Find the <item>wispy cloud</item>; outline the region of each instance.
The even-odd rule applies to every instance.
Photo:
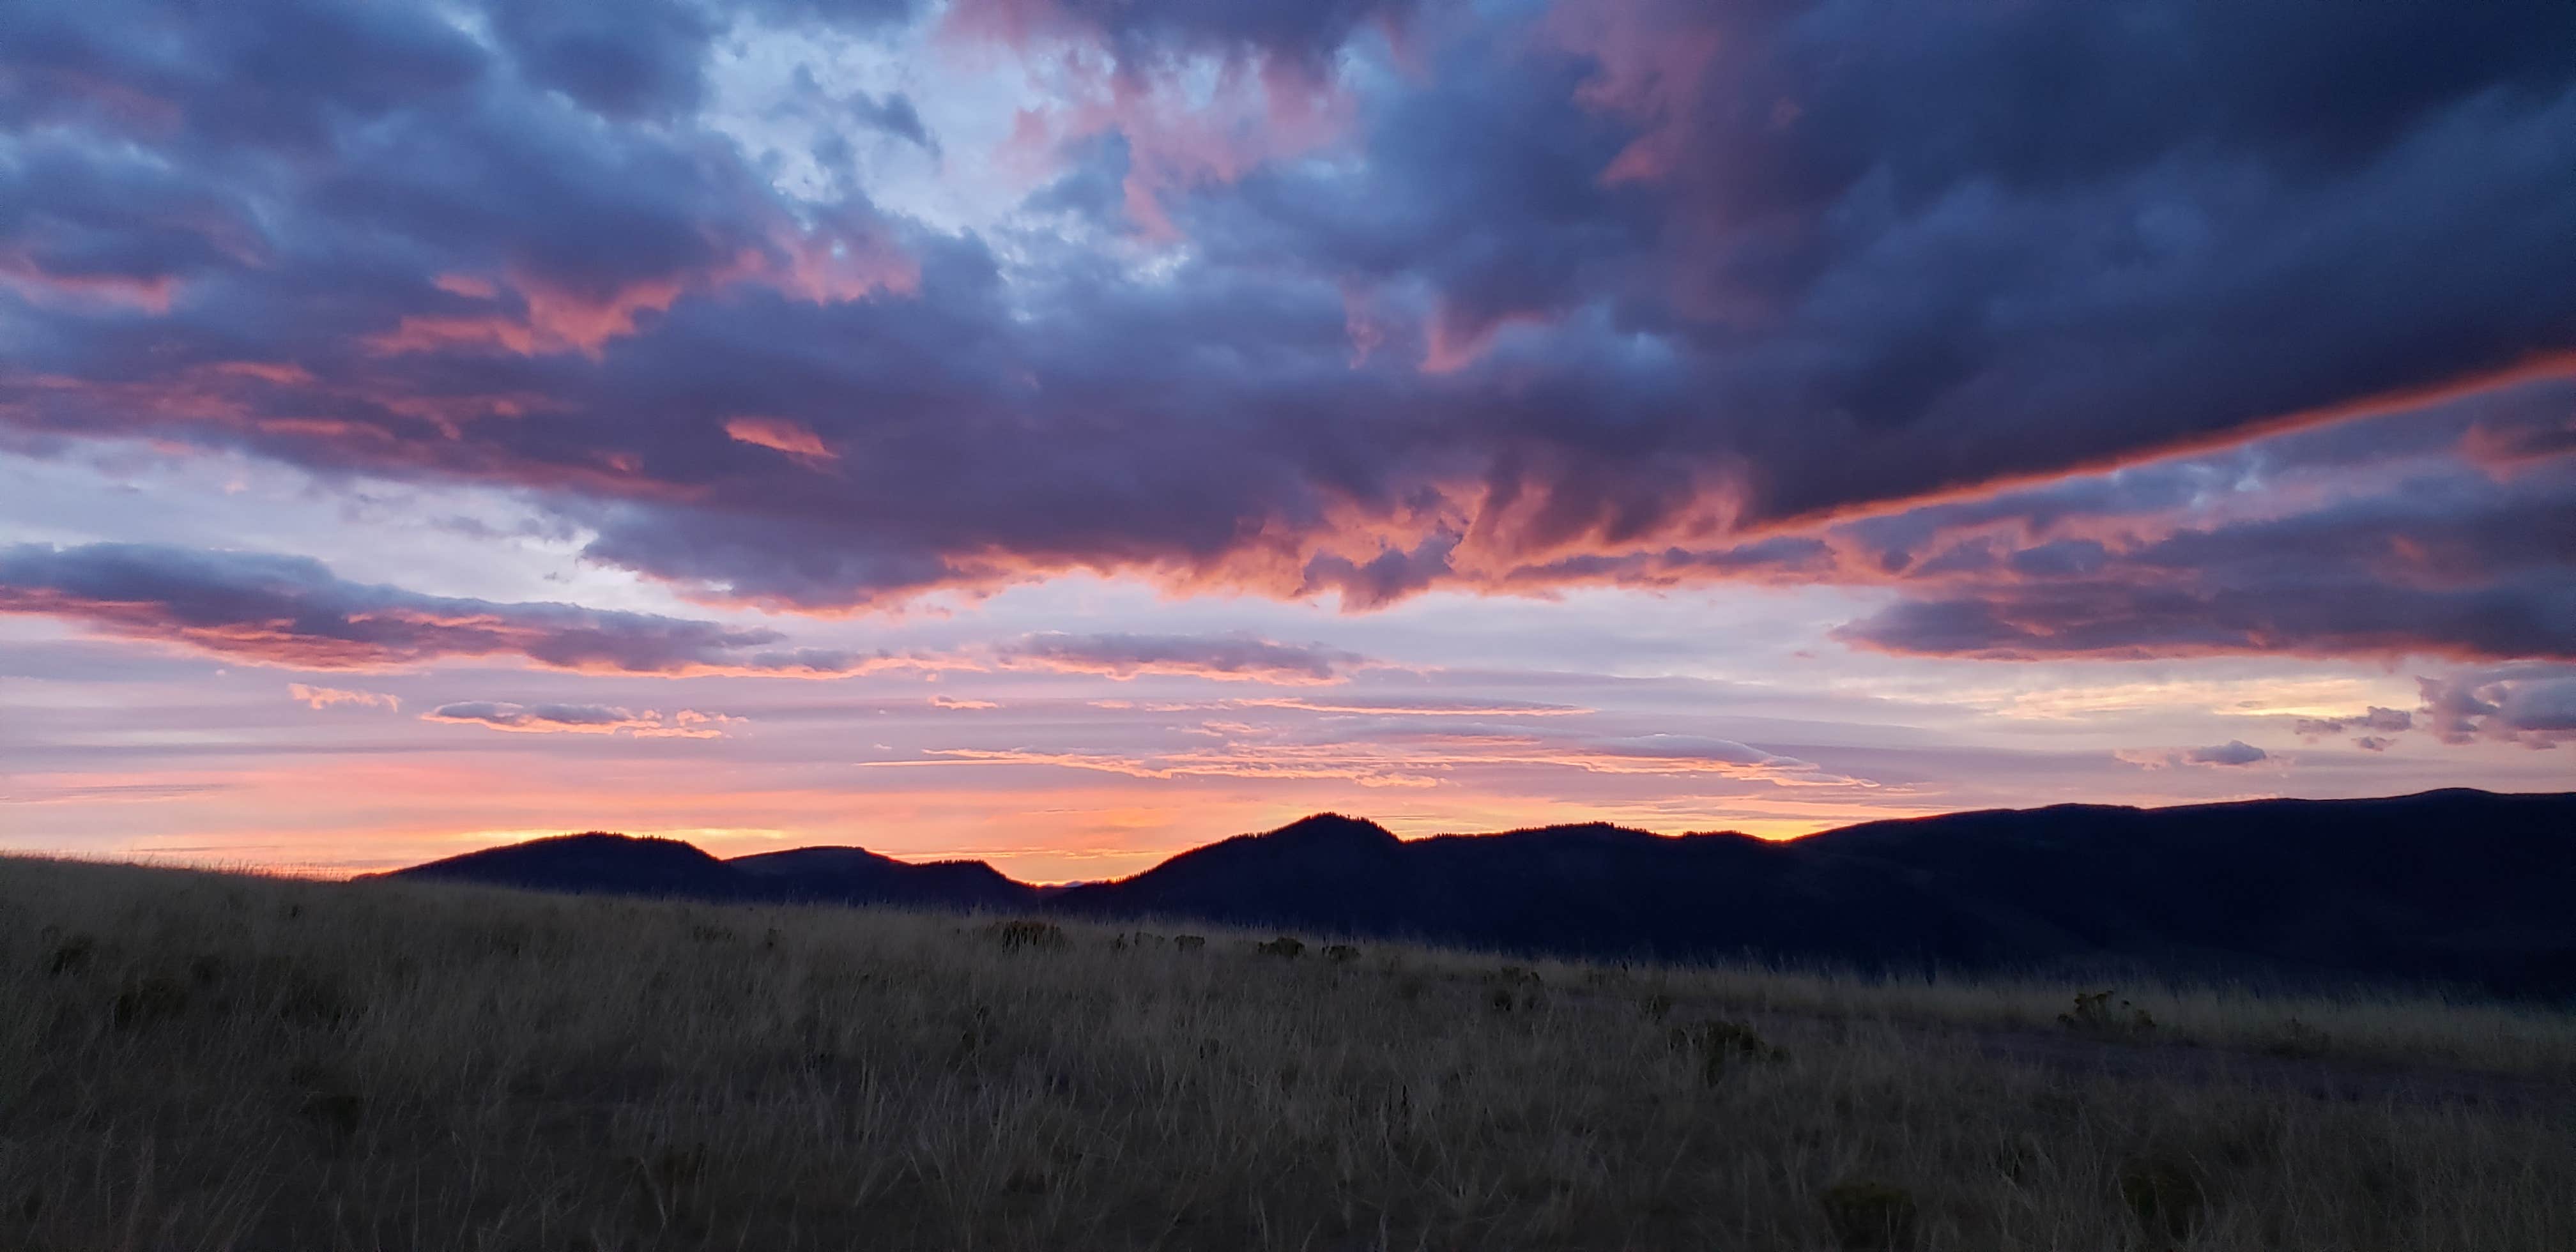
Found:
[[[2145,769],[2157,770],[2181,767],[2202,767],[2228,769],[2247,767],[2275,760],[2266,750],[2237,740],[2232,740],[2222,744],[2191,748],[2163,749],[2123,749],[2114,754],[2118,759]]]
[[[717,738],[725,736],[727,728],[743,719],[685,709],[666,715],[650,709],[639,711],[609,705],[548,703],[525,705],[510,702],[472,701],[445,704],[423,715],[425,721],[477,725],[497,730],[522,733],[627,734],[643,738]]]
[[[1030,747],[961,747],[928,749],[915,759],[866,762],[875,767],[958,765],[1041,765],[1119,774],[1137,778],[1224,777],[1256,779],[1333,779],[1371,787],[1433,787],[1466,770],[1566,769],[1605,775],[1718,776],[1783,786],[1874,786],[1867,780],[1828,772],[1814,763],[1714,737],[1673,734],[1630,736],[1549,735],[1512,727],[1417,727],[1396,722],[1339,736],[1316,738],[1282,737],[1263,727],[1209,722],[1190,729],[1220,742],[1172,750],[1065,749]]]
[[[398,711],[401,703],[396,696],[386,693],[290,683],[287,688],[292,698],[316,710],[342,705],[383,708],[388,711]]]
[[[1248,681],[1295,685],[1340,683],[1354,671],[1372,663],[1366,656],[1319,644],[1281,643],[1249,635],[1180,635],[1040,633],[1000,647],[996,652],[1002,665],[1131,678],[1144,674],[1184,675],[1226,681]]]
[[[593,609],[558,603],[501,602],[429,595],[340,579],[318,560],[282,555],[104,543],[65,548],[31,544],[0,548],[0,613],[51,616],[115,636],[161,641],[250,663],[308,670],[379,670],[407,668],[446,658],[515,655],[552,669],[661,676],[727,675],[828,678],[893,669],[929,669],[972,664],[958,659],[790,647],[778,631],[649,614]]]

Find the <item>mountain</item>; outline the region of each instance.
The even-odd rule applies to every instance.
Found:
[[[1809,857],[1799,846],[1732,834],[1665,836],[1602,824],[1569,825],[1476,836],[1444,836],[1405,842],[1372,823],[1324,814],[1266,834],[1239,837],[1182,854],[1130,879],[1072,889],[1048,902],[1057,910],[1103,916],[1170,915],[1248,925],[1384,936],[1512,950],[1674,958],[1781,952],[1840,960],[1986,962],[2010,955],[1944,901],[1903,881],[1894,869]]]
[[[981,862],[907,863],[854,848],[812,848],[719,860],[683,843],[590,833],[497,848],[396,872],[395,876],[477,881],[517,887],[748,901],[865,903],[1204,921],[1335,934],[1415,939],[1516,952],[1684,960],[1745,956],[1890,969],[2144,969],[2180,975],[2397,979],[2473,985],[2511,994],[2576,995],[2576,795],[2503,795],[2452,789],[2371,801],[2273,800],[2154,809],[2079,804],[1869,823],[1779,843],[1733,834],[1666,836],[1597,823],[1403,841],[1375,823],[1333,813],[1195,848],[1127,879],[1044,889],[1014,882]]]
[[[905,862],[852,847],[810,847],[723,860],[682,841],[593,832],[534,840],[470,853],[391,872],[384,878],[462,882],[564,893],[630,895],[751,903],[878,904],[957,909],[1018,910],[1036,903],[1041,890],[1012,880],[980,861]]]
[[[711,899],[737,899],[739,882],[723,861],[683,841],[594,831],[539,839],[476,851],[392,872],[384,877],[476,883],[533,890]]]
[[[802,903],[883,903],[1003,911],[1027,908],[1038,899],[1039,889],[1012,880],[982,861],[906,862],[853,847],[810,847],[741,857],[720,863],[734,870],[750,893],[765,899]]]
[[[2503,989],[2576,987],[2576,795],[2499,795],[2463,789],[2354,801],[2273,800],[2146,810],[2101,805],[1989,811],[1849,827],[1798,841],[1813,852],[1899,868],[1928,890],[1992,914],[2009,913],[2057,933],[2068,951],[2118,953],[2161,967],[2260,964],[2276,970],[2476,983]]]

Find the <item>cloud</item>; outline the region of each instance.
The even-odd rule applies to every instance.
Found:
[[[399,711],[399,699],[391,694],[290,683],[287,688],[291,697],[316,710],[344,704],[366,707],[380,707],[390,711]]]
[[[793,457],[816,461],[836,460],[838,456],[812,432],[796,423],[779,419],[755,417],[734,417],[723,424],[727,435],[737,441],[771,449]]]
[[[2274,759],[2264,749],[2231,739],[2225,744],[2187,749],[2122,750],[2114,754],[2117,759],[2151,770],[2181,767],[2244,768]]]
[[[0,160],[0,425],[31,446],[114,437],[247,452],[327,472],[507,488],[591,539],[586,554],[720,600],[829,611],[1084,572],[1373,608],[1436,588],[1543,593],[1586,584],[1857,577],[1814,528],[2576,372],[2576,287],[2560,281],[2576,147],[2576,16],[2562,5],[2275,6],[2256,16],[2184,1],[1858,18],[1841,5],[1593,0],[1553,7],[972,2],[950,8],[827,0],[389,6],[345,0],[23,6],[0,36],[0,112],[20,138]],[[2243,567],[2256,535],[2227,526],[2234,552],[2031,546],[1992,555],[2043,592],[1943,587],[1855,630],[1863,646],[1987,655],[2162,655],[2197,650],[2569,656],[2564,570],[2375,591],[2357,572],[2304,594]],[[731,32],[775,31],[926,52],[930,21],[1029,53],[1035,185],[1015,208],[1046,229],[1004,232],[911,220],[856,162],[804,183],[718,113],[709,69]],[[931,128],[945,116],[865,95],[845,123],[968,162],[994,159]],[[928,55],[914,93],[964,90]]]
[[[1002,665],[1104,675],[1123,680],[1146,674],[1184,675],[1226,681],[1250,681],[1280,684],[1327,684],[1345,681],[1351,671],[1373,663],[1365,656],[1317,644],[1284,644],[1247,635],[1198,636],[1040,633],[997,649]]]
[[[1775,754],[1735,741],[1703,736],[1658,733],[1649,735],[1596,740],[1588,748],[1604,757],[1677,765],[1689,763],[1718,767],[1743,767],[1751,771],[1797,773],[1817,771],[1815,763]]]
[[[628,734],[635,737],[716,738],[725,736],[725,727],[742,719],[684,709],[666,716],[653,710],[636,711],[608,705],[551,703],[528,705],[506,702],[472,701],[445,704],[422,715],[424,721],[479,725],[498,730],[522,733]]]
[[[997,702],[978,699],[957,698],[944,695],[932,696],[929,702],[932,708],[957,711],[985,711],[997,709],[1001,707]]]
[[[2414,723],[2413,715],[2406,711],[2371,705],[2362,715],[2338,718],[2300,718],[2295,724],[2295,733],[2313,739],[2343,734],[2348,728],[2393,734],[2411,729]]]
[[[1882,527],[1896,601],[1834,632],[1848,644],[1892,653],[2011,659],[2076,656],[2121,659],[2230,654],[2290,654],[2327,657],[2576,658],[2576,464],[2571,458],[2502,480],[2454,460],[2405,461],[2414,472],[2337,498],[2302,499],[2322,489],[2275,467],[2254,470],[2276,480],[2272,493],[2239,506],[2270,510],[2232,517],[2227,509],[2158,509],[2123,518],[2120,503],[2099,501],[2053,523],[2062,529],[2090,525],[2095,534],[2015,533],[2013,526],[1922,526],[1904,540]],[[2311,478],[2364,476],[2351,467],[2319,467]]]
[[[2545,750],[2576,737],[2576,673],[2557,668],[2543,667],[2469,673],[2447,678],[2419,678],[2426,727],[2444,743],[2463,744],[2485,739]]]
[[[1596,710],[1576,706],[1463,699],[1451,701],[1328,701],[1305,697],[1255,697],[1224,700],[1226,706],[1244,708],[1272,708],[1342,715],[1449,717],[1544,717],[1589,715]]]
[[[2265,750],[2232,739],[2225,744],[2193,749],[2185,754],[2184,761],[2190,764],[2226,767],[2237,767],[2255,764],[2269,759],[2269,755]]]
[[[0,548],[0,614],[42,615],[73,621],[104,634],[165,642],[250,663],[309,670],[374,670],[404,668],[456,657],[518,656],[550,669],[670,676],[725,674],[794,677],[834,677],[883,669],[954,666],[954,660],[790,647],[775,630],[731,628],[714,622],[544,603],[511,603],[425,595],[387,586],[348,582],[311,558],[130,544],[95,544],[65,548],[31,544]]]
[[[1083,770],[1147,779],[1216,778],[1339,780],[1372,787],[1428,788],[1449,784],[1468,771],[1498,771],[1520,778],[1535,769],[1633,777],[1661,777],[1696,787],[1719,781],[1785,788],[1873,789],[1879,784],[1729,739],[1683,734],[1607,735],[1561,726],[1466,722],[1435,716],[1398,715],[1262,725],[1206,720],[1171,730],[1186,738],[1184,745],[1112,744],[1075,748],[1009,743],[930,747],[914,757],[867,762],[873,769],[1029,766]]]

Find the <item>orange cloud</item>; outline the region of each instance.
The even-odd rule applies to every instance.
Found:
[[[727,435],[736,441],[774,450],[796,458],[812,461],[836,460],[839,456],[811,429],[787,419],[747,415],[726,419],[723,428]]]

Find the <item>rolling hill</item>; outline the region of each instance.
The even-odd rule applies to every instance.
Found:
[[[1331,813],[1190,850],[1129,878],[1052,890],[1015,882],[980,862],[907,863],[854,848],[811,848],[721,860],[681,842],[590,833],[493,848],[394,873],[531,889],[751,902],[838,903],[1184,919],[1561,955],[1682,960],[1745,956],[1888,969],[2078,969],[2117,966],[2185,975],[2397,980],[2471,985],[2506,994],[2576,995],[2576,794],[2512,795],[2450,790],[2376,800],[2271,800],[2157,809],[2071,805],[1871,823],[1778,843],[1727,833],[1670,837],[1597,823],[1403,841],[1375,823]]]

